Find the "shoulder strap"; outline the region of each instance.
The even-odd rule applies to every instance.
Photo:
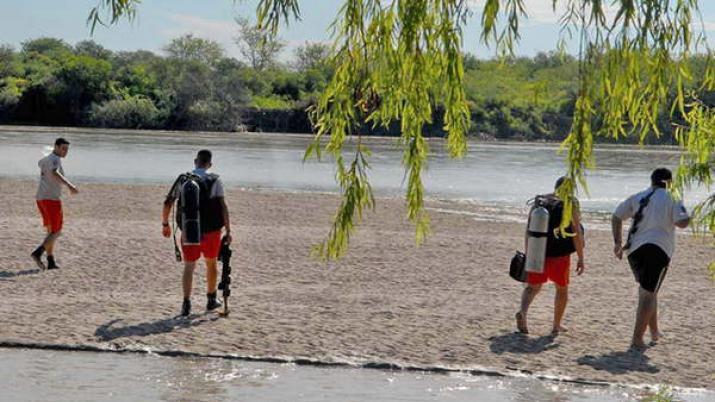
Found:
[[[186,179],[187,174],[180,174],[171,186],[168,193],[167,194],[167,199],[174,199],[174,196],[177,186],[180,186]]]
[[[623,248],[625,249],[629,249],[631,245],[632,237],[637,232],[639,222],[643,219],[643,211],[645,207],[649,204],[650,199],[658,188],[655,188],[643,198],[639,202],[639,208],[633,217],[633,221],[631,226],[629,230],[628,237],[626,243]]]

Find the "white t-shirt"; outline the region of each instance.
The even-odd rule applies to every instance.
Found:
[[[58,200],[61,198],[62,188],[62,182],[51,173],[56,170],[64,176],[64,172],[62,168],[60,156],[52,152],[48,156],[44,157],[37,162],[40,169],[40,180],[36,196],[36,200]]]
[[[648,204],[642,211],[643,216],[634,235],[631,240],[631,245],[627,252],[631,253],[644,244],[654,244],[659,246],[671,259],[675,248],[675,223],[690,218],[681,200],[675,201],[665,188],[656,188]],[[634,216],[640,207],[640,200],[647,196],[655,187],[651,187],[628,198],[616,208],[614,215],[624,221]]]

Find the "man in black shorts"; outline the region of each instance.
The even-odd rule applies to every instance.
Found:
[[[646,329],[650,328],[651,339],[654,343],[662,336],[658,329],[657,316],[657,294],[665,276],[675,247],[675,227],[686,228],[689,224],[690,218],[681,200],[674,200],[667,189],[672,180],[672,172],[664,167],[654,170],[651,176],[651,187],[628,198],[618,206],[612,217],[612,229],[614,240],[614,255],[621,260],[625,250],[636,281],[640,286],[636,319],[631,346],[640,349],[646,346],[643,339]],[[626,244],[622,244],[622,221],[630,218],[633,219],[630,227]]]

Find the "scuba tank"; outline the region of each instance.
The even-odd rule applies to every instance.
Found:
[[[200,211],[200,187],[196,181],[189,179],[182,185],[181,192],[181,227],[184,238],[183,244],[190,245],[199,245],[201,240]]]
[[[550,215],[547,209],[541,206],[537,206],[531,210],[529,217],[529,224],[527,230],[527,241],[526,260],[525,267],[527,272],[542,273],[544,269],[544,265],[546,254],[547,239],[549,227],[549,219]]]

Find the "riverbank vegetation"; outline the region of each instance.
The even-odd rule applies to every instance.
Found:
[[[312,128],[307,111],[332,77],[330,46],[320,43],[307,43],[292,50],[289,60],[279,61],[277,56],[285,46],[278,38],[264,43],[248,22],[238,19],[240,59],[229,57],[217,42],[188,35],[176,38],[168,43],[160,54],[144,50],[114,52],[92,41],[84,41],[71,45],[58,38],[38,38],[23,42],[19,50],[7,45],[0,46],[0,123],[151,129],[289,132],[311,132]],[[514,57],[503,60],[481,60],[470,54],[464,56],[464,86],[471,123],[467,135],[488,139],[537,140],[564,140],[571,125],[578,85],[578,62],[573,56],[553,52],[540,53],[533,57]],[[652,143],[675,144],[674,120],[667,110],[663,110],[658,124],[663,135],[649,138]],[[441,108],[437,103],[434,121],[424,127],[427,136],[444,136]],[[400,125],[396,122],[388,128],[365,125],[362,129],[366,134],[399,135]],[[703,77],[707,58],[703,56],[691,56],[691,62],[695,77]],[[701,92],[698,98],[711,105],[715,105],[715,92]],[[694,88],[701,87],[696,79]]]

